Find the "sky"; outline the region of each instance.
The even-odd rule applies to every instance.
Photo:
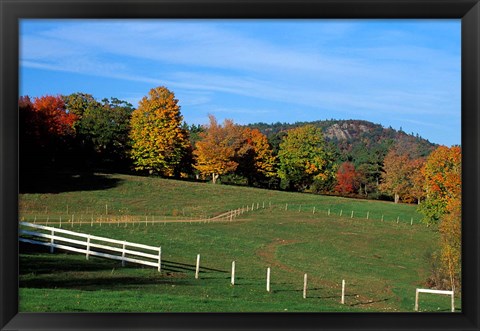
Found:
[[[135,108],[152,87],[165,86],[175,94],[187,124],[208,124],[208,114],[213,114],[220,122],[227,118],[239,124],[309,121],[331,119],[355,119],[366,120],[409,133],[418,134],[434,143],[450,146],[461,144],[461,83],[460,20],[165,20],[85,20],[59,19],[55,20],[23,19],[20,23],[20,94],[35,97],[46,95],[65,95],[77,92],[89,93],[98,100],[113,97],[130,102]]]

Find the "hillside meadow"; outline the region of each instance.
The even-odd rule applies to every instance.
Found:
[[[47,248],[22,244],[20,258],[20,311],[150,312],[413,312],[416,288],[424,288],[431,271],[430,257],[438,245],[438,231],[422,224],[414,205],[265,190],[253,188],[113,174],[97,174],[90,180],[107,185],[92,186],[70,185],[70,189],[48,189],[52,183],[45,183],[46,193],[21,194],[19,198],[20,220],[44,224],[115,239],[162,247],[162,271],[130,264],[122,267],[120,262],[92,257],[87,261],[83,255],[58,251],[50,255]],[[420,303],[420,311],[449,311],[450,298],[446,296],[422,295]],[[249,210],[231,221],[212,221],[212,217],[227,211],[248,206]],[[265,290],[266,267],[271,267],[271,293]],[[196,255],[201,254],[200,279],[194,279]],[[230,269],[232,261],[236,261],[236,278],[234,287],[230,283]],[[307,299],[302,298],[304,273],[308,275]],[[346,282],[345,304],[340,303],[342,279]],[[461,310],[461,299],[456,297],[456,309]],[[71,180],[81,183],[82,177]]]

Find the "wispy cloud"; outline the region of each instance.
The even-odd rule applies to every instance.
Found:
[[[154,86],[165,85],[175,91],[185,112],[196,118],[204,118],[198,112],[215,109],[220,113],[233,116],[250,115],[255,112],[259,117],[274,109],[276,116],[291,115],[292,108],[307,121],[322,113],[328,118],[343,117],[377,119],[382,116],[393,120],[413,116],[420,122],[430,123],[422,118],[435,115],[459,117],[460,97],[460,51],[457,43],[445,48],[431,26],[410,24],[404,30],[400,23],[390,25],[380,22],[370,25],[357,21],[306,22],[288,21],[272,23],[242,21],[238,22],[193,20],[129,21],[71,21],[43,23],[36,29],[23,29],[20,42],[21,70],[38,69],[48,72],[74,73],[85,77],[111,79],[117,82],[130,82],[127,89],[121,91],[131,102]],[[422,124],[404,120],[414,126]],[[231,99],[239,104],[233,105]]]

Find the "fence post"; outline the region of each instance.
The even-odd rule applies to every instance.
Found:
[[[159,247],[158,254],[158,272],[161,272],[161,256],[162,252],[161,247]]]
[[[339,216],[342,216],[343,212],[343,209],[341,209]]]
[[[344,304],[345,302],[345,280],[342,280],[342,291],[341,304]]]
[[[270,267],[268,267],[267,270],[266,288],[267,292],[270,292]]]
[[[305,272],[304,277],[304,282],[303,293],[303,297],[305,300],[307,293],[307,275]]]
[[[352,219],[354,215],[354,211],[352,210],[351,217]]]
[[[59,226],[61,229],[62,225],[62,218],[61,215],[59,220],[60,222]]]
[[[235,261],[232,261],[232,265],[231,278],[231,285],[233,286],[235,282]]]
[[[286,203],[285,207],[285,211],[289,210],[288,209],[288,203]]]
[[[397,222],[396,222],[398,225],[399,221],[399,215],[397,218]]]
[[[415,300],[415,311],[418,311],[418,300],[419,294],[418,289],[416,289]]]
[[[454,299],[454,292],[455,288],[453,285],[452,289],[451,300],[451,312],[455,312]]]
[[[50,253],[53,253],[54,251],[54,238],[53,238],[55,234],[55,232],[52,228],[51,233],[51,237],[52,235],[51,240],[50,249]]]
[[[313,208],[313,214],[315,214],[315,205]]]
[[[199,278],[199,274],[200,260],[200,254],[197,254],[196,266],[195,279],[198,279]]]
[[[410,221],[411,225],[413,225],[413,216],[411,219],[411,223]]]
[[[87,245],[86,260],[89,260],[90,248],[90,241],[91,239],[89,234],[87,237]]]
[[[329,217],[330,215],[330,208],[328,208],[328,213],[327,213]]]
[[[124,260],[126,252],[125,253],[126,247],[126,241],[123,242],[122,253],[122,267],[126,266],[125,265],[125,260]]]
[[[369,212],[368,210],[366,219],[368,220],[369,218]]]

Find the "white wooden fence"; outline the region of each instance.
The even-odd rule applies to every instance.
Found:
[[[421,289],[417,288],[416,290],[415,303],[415,311],[419,311],[418,310],[419,293],[429,293],[433,294],[450,295],[451,297],[451,311],[453,312],[455,311],[454,302],[454,292],[452,289],[451,291],[445,290],[437,290],[425,289]]]
[[[85,254],[87,261],[91,255],[121,261],[123,266],[128,262],[155,267],[161,272],[161,247],[157,247],[106,238],[62,229],[24,222],[20,222],[19,241],[33,244],[42,245],[50,247],[50,252],[53,253],[55,248]],[[29,228],[34,230],[27,230],[23,228]],[[69,235],[67,237],[61,235]],[[109,244],[118,245],[113,246]],[[143,251],[137,250],[142,249]]]

